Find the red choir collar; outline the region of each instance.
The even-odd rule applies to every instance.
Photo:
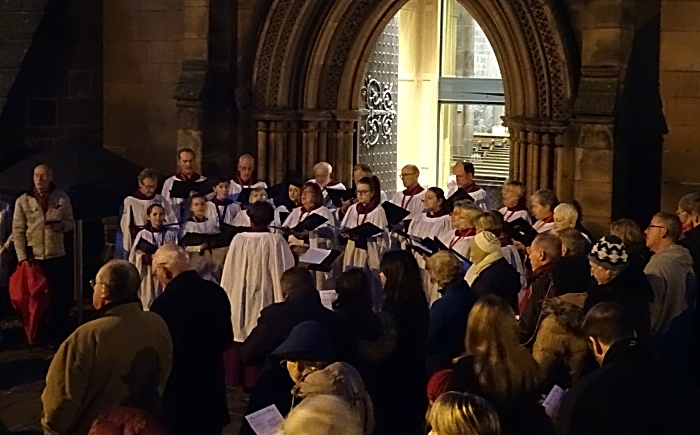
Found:
[[[442,208],[437,212],[435,213],[428,211],[427,213],[427,217],[432,218],[437,218],[448,215],[449,213],[448,211]]]
[[[325,185],[324,189],[330,187],[334,187],[340,185],[338,184],[342,184],[338,181],[333,179],[330,179],[328,183]]]
[[[474,228],[468,228],[470,229],[462,230],[455,230],[455,237],[459,237],[461,238],[475,236],[476,234],[476,229]]]
[[[140,200],[150,200],[154,199],[156,194],[154,193],[153,195],[149,196],[148,196],[144,194],[139,190],[138,190],[131,196],[133,197]]]
[[[482,189],[474,182],[473,183],[466,187],[462,188],[466,193],[472,193]]]
[[[252,186],[257,183],[258,183],[258,181],[254,173],[249,180],[245,180],[245,181],[241,179],[240,174],[236,174],[236,175],[237,176],[233,177],[233,181],[237,184],[241,186]]]
[[[403,192],[402,192],[404,196],[413,196],[420,193],[425,190],[420,184],[418,184],[412,188],[403,190]]]
[[[685,233],[693,229],[694,228],[692,224],[681,227],[683,228],[682,229],[682,233]]]
[[[182,181],[196,181],[201,177],[199,173],[193,172],[191,176],[188,176],[183,173],[179,172],[181,173],[176,174],[176,178],[177,178]]]
[[[357,203],[357,210],[358,214],[367,214],[371,212],[376,209],[380,202],[376,200],[372,200],[367,204],[366,205],[362,203]]]
[[[507,211],[512,213],[520,211],[526,210],[526,208],[524,204],[521,204],[520,200],[517,205],[513,207],[507,207]]]
[[[551,215],[545,218],[540,220],[543,224],[552,223],[554,222],[554,216],[552,213]]]
[[[509,236],[505,234],[501,234],[501,235],[499,238],[500,244],[501,242],[501,247],[505,247],[511,245],[512,245],[512,240]]]
[[[318,206],[314,205],[311,209],[307,209],[303,206],[300,206],[301,211],[300,209],[302,215],[306,213],[310,213],[320,208],[320,206]]]

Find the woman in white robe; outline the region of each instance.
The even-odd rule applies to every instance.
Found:
[[[469,200],[459,200],[454,203],[454,208],[451,214],[452,230],[443,231],[438,237],[441,242],[447,247],[468,259],[470,254],[469,250],[474,237],[477,233],[474,225],[474,220],[478,215],[482,213],[482,209],[473,202]]]
[[[408,234],[422,239],[438,237],[441,234],[452,230],[452,224],[450,215],[447,208],[447,203],[444,196],[444,191],[438,187],[430,187],[426,192],[423,201],[425,210],[414,218],[411,222],[408,229]],[[430,305],[439,298],[438,285],[431,282],[429,273],[426,268],[426,261],[423,255],[417,252],[413,252],[420,268],[421,276],[423,283],[423,287]]]
[[[542,189],[533,194],[531,198],[531,211],[536,220],[532,227],[539,233],[544,233],[553,231],[554,227],[554,210],[559,203],[558,199],[552,190]]]
[[[302,246],[321,249],[339,249],[338,234],[334,214],[326,207],[322,205],[324,201],[320,187],[314,183],[306,183],[301,190],[301,206],[294,209],[281,226],[289,233],[288,241],[291,246]],[[313,272],[315,276],[318,290],[327,290],[334,289],[334,278],[339,275],[340,270],[333,270],[329,272]],[[325,217],[328,221],[312,231],[292,232],[291,230],[313,214]]]
[[[117,258],[124,258],[128,257],[131,251],[135,237],[139,230],[145,227],[148,221],[147,214],[147,209],[153,204],[160,204],[163,208],[165,212],[165,223],[171,225],[177,224],[178,221],[169,202],[162,196],[149,191],[143,192],[147,189],[140,180],[139,183],[139,190],[124,199],[121,209],[121,213],[119,231],[121,238],[121,252],[116,252]]]
[[[274,206],[276,207],[272,226],[278,228],[282,227],[287,217],[293,210],[301,205],[301,191],[303,184],[301,181],[296,180],[289,183],[285,194],[273,199]],[[272,231],[282,234],[285,232],[278,230]],[[282,215],[284,212],[286,215]]]
[[[504,206],[499,210],[505,222],[511,222],[519,218],[523,219],[530,224],[532,224],[532,220],[529,212],[526,206],[526,199],[525,195],[526,191],[525,186],[523,183],[516,181],[511,181],[506,183],[505,183],[502,189],[502,199]]]
[[[183,224],[180,231],[180,235],[181,245],[184,241],[183,238],[190,233],[205,235],[220,234],[220,229],[218,223],[215,219],[211,219],[207,217],[207,204],[208,202],[204,196],[198,194],[191,197],[189,208],[192,217]],[[209,280],[218,284],[221,276],[221,266],[216,264],[213,257],[211,249],[210,250],[206,243],[202,245],[184,246],[190,258],[191,265],[199,274],[204,279]]]
[[[362,178],[358,184],[356,191],[358,202],[349,207],[341,224],[341,231],[346,231],[358,227],[366,222],[371,223],[383,230],[383,231],[367,240],[367,250],[356,247],[356,242],[351,239],[347,242],[343,260],[343,272],[352,268],[359,268],[365,270],[371,283],[375,308],[379,309],[383,299],[383,292],[380,280],[380,262],[383,255],[390,247],[390,241],[388,229],[388,222],[384,210],[380,205],[380,183],[376,176]]]
[[[137,234],[129,256],[129,262],[135,266],[139,273],[141,280],[139,295],[144,311],[148,311],[154,300],[162,293],[163,289],[162,285],[154,278],[152,267],[152,254],[147,254],[136,248],[142,239],[158,248],[166,244],[178,244],[178,234],[176,230],[164,226],[165,216],[165,212],[164,207],[159,204],[153,204],[147,208],[148,222],[144,228]]]

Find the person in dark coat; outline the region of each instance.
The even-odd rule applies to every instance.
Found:
[[[629,259],[629,263],[642,270],[646,267],[652,255],[651,251],[646,245],[646,239],[644,234],[639,226],[635,221],[626,218],[622,218],[611,223],[609,233],[620,238],[624,244],[628,254]]]
[[[447,251],[441,251],[428,258],[427,267],[431,277],[431,281],[437,284],[440,289],[441,298],[435,301],[430,309],[430,320],[427,341],[427,347],[426,368],[429,376],[441,369],[449,368],[452,360],[464,352],[464,336],[469,313],[478,297],[469,287],[463,278],[464,271],[458,258]]]
[[[233,344],[233,332],[229,300],[223,289],[214,283],[203,279],[191,268],[187,254],[183,249],[175,245],[163,245],[153,256],[153,265],[157,279],[164,287],[164,291],[151,305],[151,311],[161,316],[167,325],[173,340],[173,363],[172,370],[162,397],[162,421],[171,435],[185,434],[220,435],[229,421],[223,360],[223,352]]]
[[[473,264],[469,269],[464,279],[476,295],[481,296],[492,294],[499,296],[508,302],[514,310],[517,310],[518,302],[518,294],[521,288],[520,275],[517,271],[503,256],[503,252],[500,241],[495,234],[484,230],[475,236],[470,248],[470,258]]]
[[[593,307],[588,313],[584,321],[583,329],[590,342],[594,354],[601,368],[578,379],[565,397],[556,424],[556,433],[562,435],[643,435],[662,434],[687,435],[700,433],[700,415],[697,411],[700,401],[700,396],[696,386],[690,381],[676,376],[664,367],[645,343],[636,339],[633,323],[621,305],[613,302],[603,302]]]
[[[241,347],[241,357],[246,366],[263,365],[260,376],[252,389],[245,415],[274,404],[284,416],[289,412],[292,399],[291,390],[294,385],[286,371],[279,366],[279,360],[271,356],[272,352],[284,341],[295,326],[304,321],[317,321],[326,327],[332,338],[339,361],[354,363],[357,353],[357,348],[350,327],[341,316],[327,309],[322,305],[319,293],[316,289],[314,279],[308,270],[296,267],[283,272],[281,279],[281,286],[285,301],[273,304],[263,309],[256,326]],[[240,434],[250,435],[254,433],[248,423],[244,421],[241,427]]]

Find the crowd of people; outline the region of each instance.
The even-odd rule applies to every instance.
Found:
[[[47,376],[42,424],[46,434],[113,434],[124,421],[139,422],[142,434],[219,434],[228,421],[225,386],[241,386],[250,393],[246,416],[275,409],[285,420],[281,429],[286,434],[404,435],[571,434],[699,434],[700,322],[696,307],[700,268],[700,194],[683,196],[676,214],[657,213],[644,231],[631,219],[616,220],[599,240],[583,228],[578,204],[560,203],[553,191],[540,189],[527,199],[525,184],[507,181],[502,188],[503,208],[495,208],[487,192],[475,183],[473,164],[457,161],[447,190],[419,185],[420,168],[409,164],[400,170],[404,188],[389,201],[368,165],[354,166],[352,189],[332,179],[332,166],[320,161],[310,181],[288,181],[278,193],[256,177],[254,157],[241,155],[235,176],[210,180],[194,171],[197,155],[185,148],[178,153],[179,172],[166,180],[159,195],[157,172],[146,168],[138,177],[138,190],[123,201],[117,259],[106,264],[92,281],[97,319],[83,324],[61,343]],[[42,164],[35,168],[32,188],[15,202],[11,234],[0,245],[14,244],[18,259],[41,263],[50,287],[49,331],[63,331],[71,297],[63,276],[66,271],[62,235],[74,227],[69,197],[53,185],[51,169]],[[311,251],[339,257],[322,268],[304,260]],[[407,211],[399,222],[390,222],[392,210],[385,202]],[[314,214],[323,218],[311,228],[301,225]],[[240,434],[255,434],[253,424],[245,420]],[[369,232],[357,231],[369,223],[376,227]]]

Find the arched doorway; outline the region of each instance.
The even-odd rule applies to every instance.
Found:
[[[335,165],[337,177],[348,182],[358,140],[358,124],[362,115],[361,89],[364,85],[366,67],[382,31],[408,0],[341,0],[334,2],[319,0],[274,0],[262,18],[258,42],[251,56],[252,67],[249,86],[252,91],[252,117],[256,134],[260,173],[272,181],[280,181],[290,170],[302,175],[310,174],[315,161],[326,160]],[[577,69],[569,56],[572,46],[559,24],[565,19],[556,8],[557,1],[500,0],[459,0],[477,22],[492,45],[503,77],[505,124],[508,128],[511,142],[509,177],[525,181],[530,191],[545,187],[554,188],[562,198],[571,198],[573,191],[570,177],[574,154],[567,140]]]

